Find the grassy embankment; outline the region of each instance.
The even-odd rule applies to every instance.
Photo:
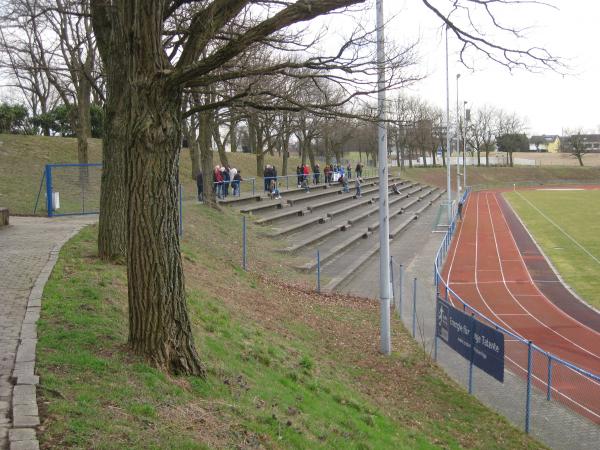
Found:
[[[562,167],[558,166],[548,167],[467,167],[467,184],[478,189],[491,188],[512,188],[513,184],[522,185],[538,184],[585,183],[600,183],[600,167]],[[416,168],[404,170],[403,174],[406,178],[443,188],[446,188],[446,168]],[[452,166],[452,185],[455,190],[456,174],[456,167]]]
[[[566,282],[585,300],[600,310],[600,241],[598,237],[600,233],[600,190],[580,191],[547,191],[525,190],[505,193],[506,197],[550,260]]]
[[[42,417],[42,448],[342,448],[536,448],[540,446],[450,381],[394,319],[393,325],[393,356],[386,358],[378,354],[378,302],[342,296],[319,296],[311,291],[312,278],[288,270],[284,257],[274,252],[276,242],[264,240],[251,228],[250,273],[240,270],[240,218],[229,211],[220,212],[197,206],[188,209],[182,247],[190,313],[197,346],[207,369],[207,378],[171,377],[152,368],[127,350],[127,305],[125,268],[102,263],[95,256],[95,228],[87,228],[63,248],[60,258],[44,292],[38,347]]]
[[[70,138],[0,134],[0,206],[9,208],[12,214],[32,214],[40,185],[45,165],[52,163],[77,163],[77,144],[75,138]],[[195,198],[195,183],[191,176],[191,164],[188,149],[183,149],[181,156],[181,181],[184,186],[184,194],[186,198]],[[229,153],[228,157],[231,165],[242,170],[244,177],[256,177],[256,160],[254,155],[238,153]],[[89,163],[95,163],[101,162],[101,140],[95,139],[89,139]],[[266,155],[264,164],[275,164],[281,173],[281,157]],[[41,192],[39,209],[38,214],[45,214],[45,190]],[[294,171],[298,162],[297,158],[290,158],[289,165],[289,170]],[[213,156],[216,165],[220,160],[216,151]],[[76,172],[70,172],[71,176],[77,177]],[[62,198],[66,200],[66,192]],[[57,177],[58,184],[61,178]],[[249,187],[245,184],[244,189]]]

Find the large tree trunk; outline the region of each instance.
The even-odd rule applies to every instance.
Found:
[[[125,160],[126,140],[126,129],[125,118],[127,106],[126,84],[121,82],[122,78],[114,75],[121,72],[117,67],[116,71],[107,71],[107,78],[108,96],[105,105],[104,135],[102,149],[103,168],[102,173],[100,201],[100,209],[98,233],[98,253],[100,258],[104,260],[119,260],[126,258],[127,246],[127,198],[125,178],[126,174]]]
[[[478,147],[477,149],[477,166],[480,167],[481,167],[481,151]]]
[[[199,121],[198,140],[196,144],[200,157],[203,176],[203,181],[204,203],[215,207],[216,204],[216,195],[214,190],[213,173],[214,169],[213,164],[213,153],[211,147],[210,120],[209,113],[204,112],[199,114]]]
[[[99,40],[99,50],[105,62],[105,75],[107,91],[107,97],[104,107],[104,133],[102,147],[102,161],[103,165],[101,183],[99,224],[98,229],[98,255],[103,260],[124,260],[127,252],[127,203],[126,180],[125,153],[127,141],[126,119],[128,106],[128,85],[124,81],[126,77],[125,65],[124,35],[114,28],[107,40]]]
[[[203,374],[204,370],[197,355],[187,311],[183,272],[178,233],[178,205],[181,92],[166,88],[161,82],[147,76],[143,61],[133,75],[128,125],[128,142],[126,155],[128,200],[128,256],[127,260],[129,312],[129,343],[135,352],[143,356],[155,365],[176,374]],[[138,48],[140,52],[134,60],[143,59],[147,54]],[[150,68],[153,73],[155,68],[150,63]]]

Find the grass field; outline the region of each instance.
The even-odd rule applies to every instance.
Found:
[[[524,222],[531,233],[566,282],[585,300],[600,310],[600,190],[577,191],[524,190],[506,193],[506,197]]]
[[[58,263],[44,291],[37,355],[41,382],[42,448],[154,448],[158,449],[267,448],[429,449],[434,448],[541,448],[540,444],[526,436],[447,378],[405,331],[396,317],[393,322],[393,356],[386,358],[378,354],[378,302],[343,296],[320,296],[311,291],[315,278],[289,270],[287,258],[273,250],[279,243],[264,239],[250,225],[249,273],[240,270],[240,217],[227,210],[221,212],[196,205],[188,208],[182,248],[190,313],[197,347],[209,374],[205,380],[193,377],[174,378],[154,369],[127,351],[127,301],[125,268],[96,259],[95,227],[87,228],[62,249]]]
[[[520,185],[558,184],[569,183],[600,183],[600,167],[543,167],[467,167],[467,184],[479,189],[490,188],[512,187],[513,183]],[[407,178],[446,189],[446,168],[416,168],[404,170],[403,175]],[[456,167],[453,166],[451,181],[454,191],[456,179]]]

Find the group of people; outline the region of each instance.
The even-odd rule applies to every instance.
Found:
[[[240,196],[240,184],[242,180],[241,170],[227,166],[216,165],[213,171],[212,181],[213,191],[218,198],[223,199],[228,196],[230,187],[231,187],[233,196]],[[203,200],[203,176],[202,171],[198,171],[197,177],[198,199],[201,203]]]
[[[240,195],[241,171],[228,165],[215,165],[213,172],[213,192],[220,199],[226,198],[230,193],[230,186],[235,197]],[[342,185],[344,192],[349,192],[349,181],[352,175],[352,167],[349,162],[345,169],[342,165],[327,164],[323,170],[324,182],[329,183],[337,182]],[[276,166],[266,165],[263,171],[264,189],[271,198],[281,198],[278,187]],[[311,172],[309,164],[302,164],[297,166],[296,171],[298,186],[304,188],[306,192],[310,192],[309,183]],[[361,198],[362,172],[363,168],[360,162],[355,166],[355,176],[356,196]],[[196,176],[199,202],[203,202],[203,174],[200,169]],[[313,166],[312,175],[313,184],[320,184],[321,170],[318,163]]]

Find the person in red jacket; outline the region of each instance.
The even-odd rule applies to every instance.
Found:
[[[308,182],[309,175],[310,173],[309,167],[306,163],[303,167],[304,181]]]

